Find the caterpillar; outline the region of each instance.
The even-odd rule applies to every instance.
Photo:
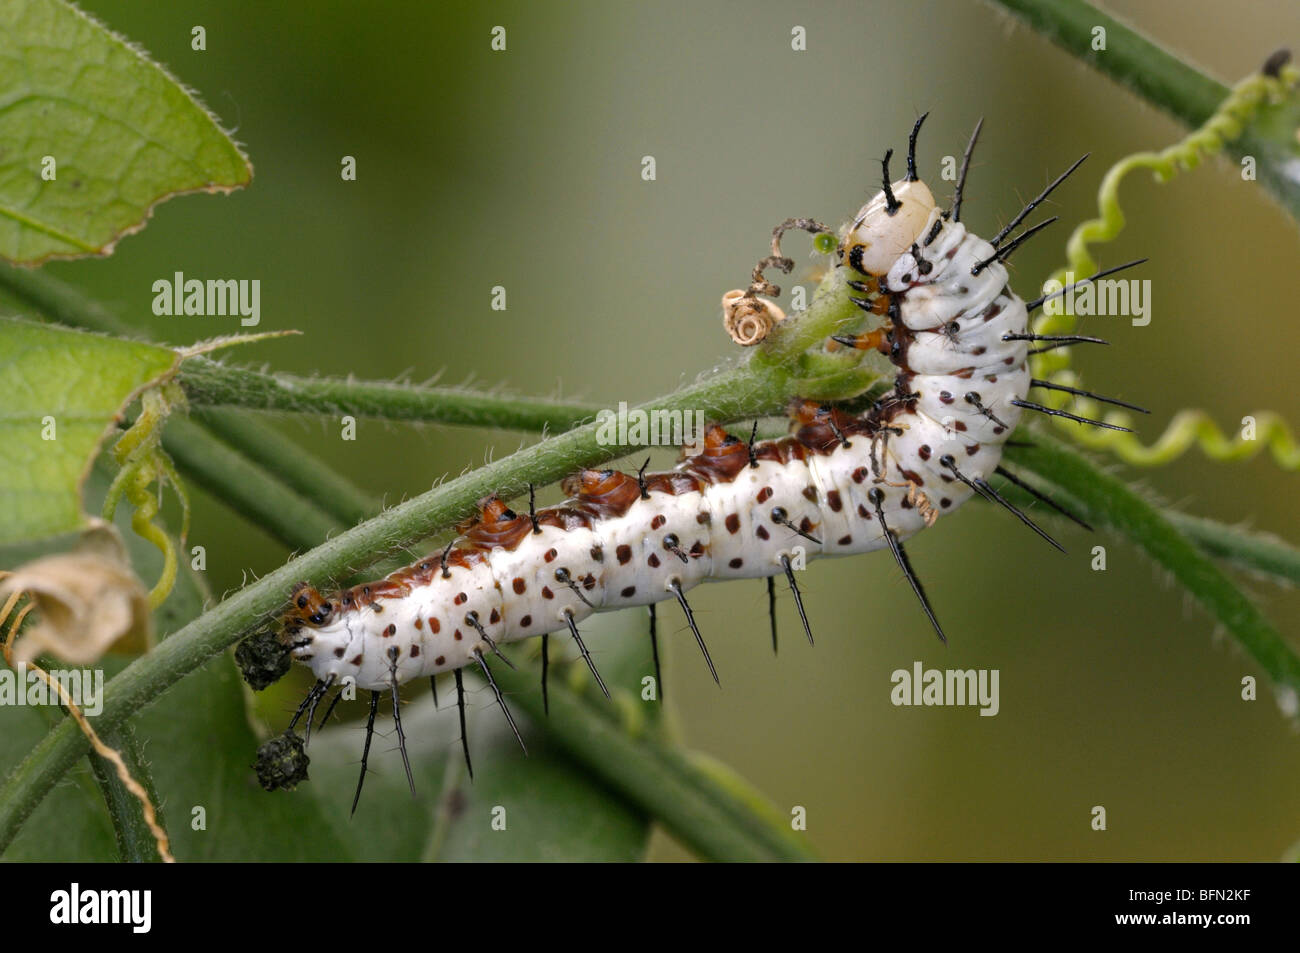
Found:
[[[349,679],[372,694],[354,810],[360,797],[380,699],[389,694],[406,775],[415,792],[398,710],[400,686],[415,679],[454,673],[466,764],[473,774],[465,723],[464,668],[479,670],[522,746],[522,739],[486,659],[514,641],[540,636],[545,699],[548,639],[555,632],[570,635],[599,687],[609,695],[578,627],[592,613],[637,606],[653,607],[660,602],[677,603],[716,682],[719,677],[686,596],[700,582],[753,579],[787,578],[808,640],[813,636],[795,577],[796,560],[889,550],[935,632],[946,643],[945,633],[905,549],[906,540],[976,495],[999,505],[1059,550],[1062,546],[996,490],[989,478],[997,474],[1087,528],[1086,524],[1001,465],[1002,449],[1028,410],[1102,427],[1115,427],[1028,400],[1034,387],[1059,388],[1029,376],[1030,344],[1055,348],[1099,339],[1031,334],[1028,315],[1048,298],[1025,302],[1009,289],[1005,259],[1053,218],[1007,239],[1030,213],[1081,164],[1082,158],[1043,190],[990,241],[975,236],[961,221],[962,191],[981,126],[977,124],[965,152],[950,208],[942,209],[916,172],[915,149],[924,114],[910,132],[905,178],[891,182],[888,151],[882,162],[882,187],[844,230],[836,252],[838,266],[849,270],[853,301],[877,326],[857,335],[835,335],[831,348],[873,349],[887,356],[897,370],[893,388],[859,414],[801,399],[791,403],[792,434],[775,440],[740,439],[716,425],[708,427],[698,451],[667,472],[627,474],[613,469],[585,469],[561,482],[567,501],[538,510],[530,489],[528,513],[516,512],[497,496],[486,497],[444,550],[379,580],[327,595],[301,582],[273,640],[317,678],[284,735],[265,745],[257,768],[264,787],[290,787],[305,775],[304,743],[293,730],[305,714],[308,734],[317,707],[331,687]],[[780,253],[780,237],[788,227],[834,234],[811,219],[788,220],[773,232],[773,256],[760,262],[748,295],[778,291],[761,277],[765,266],[792,266]],[[243,658],[246,674],[257,667],[251,647]]]

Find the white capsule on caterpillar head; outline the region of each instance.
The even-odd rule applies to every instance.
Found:
[[[878,276],[886,274],[897,259],[920,240],[936,204],[930,189],[921,180],[909,181],[904,179],[892,184],[893,204],[883,190],[862,207],[849,229],[843,244],[843,262],[864,274]]]

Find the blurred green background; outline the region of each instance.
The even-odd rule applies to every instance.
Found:
[[[963,218],[987,235],[1083,151],[1093,157],[1053,199],[1063,224],[1018,252],[1011,271],[1026,298],[1058,263],[1069,225],[1092,213],[1098,178],[1121,155],[1170,143],[1183,129],[989,6],[974,2],[367,4],[87,0],[81,5],[153,53],[234,129],[256,165],[253,187],[227,198],[192,197],[160,205],[147,230],[122,242],[112,259],[49,265],[159,339],[179,344],[238,329],[233,319],[153,317],[151,283],[180,269],[188,276],[262,279],[262,329],[299,328],[306,336],[247,347],[236,359],[303,373],[501,385],[521,394],[576,396],[613,407],[677,388],[730,354],[717,309],[721,292],[744,283],[774,224],[791,215],[841,222],[875,189],[883,150],[901,146],[916,115],[931,112],[918,152],[923,176],[935,181],[942,156],[959,153],[977,117],[986,117]],[[1004,515],[972,506],[908,547],[952,640],[941,649],[888,556],[818,563],[800,578],[818,642],[809,650],[786,598],[780,658],[767,651],[766,599],[760,582],[703,587],[692,600],[726,687],[716,690],[683,628],[665,675],[684,741],[733,765],[781,808],[806,807],[809,839],[829,859],[972,859],[1275,860],[1300,837],[1300,738],[1264,686],[1257,702],[1240,701],[1240,678],[1258,671],[1131,548],[1061,529],[1072,555],[1060,558]],[[1091,385],[1151,407],[1149,438],[1182,406],[1204,406],[1227,428],[1261,407],[1300,421],[1290,359],[1300,344],[1293,305],[1300,290],[1296,226],[1228,162],[1216,162],[1161,189],[1137,175],[1124,188],[1130,228],[1102,262],[1148,255],[1155,309],[1148,328],[1100,317],[1084,327],[1115,342],[1075,357]],[[282,429],[390,503],[521,445],[520,435],[361,422],[356,442],[338,440],[338,423],[287,418]],[[1300,43],[1300,8],[1288,0],[1249,5],[1116,0],[1106,5],[1224,81],[1236,81],[1279,45]],[[1265,461],[1218,466],[1193,453],[1175,465],[1130,475],[1189,511],[1300,537],[1296,478]],[[218,594],[284,561],[282,546],[200,496],[192,539],[207,546],[209,582]],[[928,667],[1000,669],[1001,713],[891,706],[889,674],[918,660]],[[1295,639],[1300,597],[1260,582],[1251,586],[1281,629]],[[1108,544],[1109,570],[1091,572],[1087,553],[1094,541]],[[357,157],[358,181],[340,181],[341,156]],[[1091,806],[1106,806],[1109,830],[1090,830]],[[508,311],[489,309],[492,286],[508,288]],[[507,27],[507,52],[489,50],[489,30]],[[667,837],[658,838],[653,857],[685,857]],[[792,26],[807,27],[807,52],[790,51]],[[657,181],[641,181],[641,156],[656,157]],[[207,28],[207,51],[190,50],[192,26]]]

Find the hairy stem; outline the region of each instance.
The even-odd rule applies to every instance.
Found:
[[[280,539],[305,538],[317,543],[345,528],[346,524],[268,474],[258,465],[228,445],[206,433],[199,424],[178,415],[168,421],[163,442],[164,447],[187,478],[216,496],[239,513]]]
[[[265,423],[251,415],[228,410],[198,409],[193,415],[202,428],[239,452],[253,464],[326,513],[344,527],[357,524],[379,510],[379,503],[323,462],[294,444]],[[204,479],[210,489],[240,513],[247,515],[251,512],[237,504],[235,495],[241,488],[223,484],[220,489],[213,487],[206,458],[200,454],[209,450],[207,437],[202,437],[189,448],[201,453],[186,455],[187,472],[195,479]],[[172,434],[170,428],[163,441],[173,456],[179,456],[170,439]],[[270,502],[261,502],[256,514],[271,508]],[[308,545],[313,545],[324,536],[313,539]]]
[[[1197,128],[1211,118],[1231,90],[1129,26],[1084,0],[989,0],[1013,13],[1037,32],[1190,127]],[[1300,147],[1293,135],[1300,116],[1300,105],[1293,98],[1264,108],[1253,127],[1226,149],[1237,157],[1248,155],[1258,158],[1260,180],[1295,219],[1300,219],[1300,178],[1295,171],[1295,161],[1300,155]],[[1094,50],[1095,28],[1105,28],[1105,49]],[[1260,50],[1261,63],[1273,50]]]
[[[89,759],[96,782],[103,796],[113,825],[120,858],[123,862],[150,863],[161,861],[155,836],[144,816],[139,799],[123,784],[114,765],[92,752]],[[158,807],[160,801],[141,748],[129,723],[117,731],[103,734],[104,743],[118,751],[133,778],[144,788],[150,801],[158,812],[156,823],[165,829],[165,823]]]
[[[307,378],[286,374],[272,374],[223,364],[204,358],[186,361],[178,378],[190,402],[197,406],[231,406],[274,411],[384,418],[388,420],[417,421],[531,431],[562,431],[579,422],[593,418],[598,410],[585,404],[503,396],[471,389],[430,387],[334,378]]]
[[[1207,553],[1222,558],[1240,568],[1265,575],[1276,581],[1300,585],[1300,549],[1269,533],[1242,529],[1199,516],[1166,510],[1164,515],[1177,528],[1198,543]]]
[[[1082,511],[1080,515],[1097,527],[1109,527],[1123,534],[1164,568],[1233,636],[1280,688],[1293,696],[1300,692],[1300,656],[1250,601],[1163,513],[1117,478],[1093,465],[1082,455],[1040,429],[1034,433],[1033,444],[1009,448],[1006,459],[1029,470],[1063,490]]]
[[[1206,554],[1223,559],[1236,568],[1257,574],[1281,585],[1300,585],[1300,549],[1273,534],[1225,524],[1218,521],[1185,513],[1166,507],[1159,507],[1160,515],[1196,544]],[[1030,494],[1012,484],[1003,482],[997,489],[1000,494],[1037,520],[1041,517],[1057,520],[1060,525],[1068,525],[1060,515],[1055,513]],[[1044,479],[1041,473],[1020,465],[1021,475],[1029,474],[1036,478],[1032,481],[1055,501],[1073,513],[1080,514],[1086,509],[1060,486]]]
[[[602,443],[597,423],[590,423],[530,447],[390,509],[312,549],[235,594],[161,643],[153,652],[136,660],[108,684],[98,724],[110,732],[185,676],[273,616],[296,581],[307,580],[322,586],[352,570],[371,564],[386,552],[415,543],[465,516],[478,498],[497,492],[509,499],[523,492],[529,483],[546,485],[582,466],[592,465],[625,453],[627,449]],[[732,420],[770,414],[780,409],[793,396],[796,383],[782,374],[763,371],[746,364],[696,384],[646,406],[670,411],[701,411],[709,419]],[[24,820],[56,782],[87,749],[87,742],[67,719],[43,740],[0,786],[0,851],[9,843]]]
[[[1224,85],[1200,72],[1131,27],[1084,0],[994,0],[1047,38],[1100,71],[1128,87],[1138,95],[1190,126],[1198,126],[1210,116],[1229,92]],[[1105,29],[1105,49],[1094,50],[1095,31],[1098,26]]]

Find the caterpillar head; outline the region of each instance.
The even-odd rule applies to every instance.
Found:
[[[285,621],[291,625],[295,623],[299,625],[305,624],[315,627],[323,626],[328,622],[335,607],[313,586],[306,582],[299,582],[294,586],[292,594],[292,607]]]
[[[887,186],[862,207],[849,229],[843,244],[843,262],[863,274],[874,276],[886,274],[894,262],[919,240],[936,205],[933,195],[923,181],[904,179]]]

